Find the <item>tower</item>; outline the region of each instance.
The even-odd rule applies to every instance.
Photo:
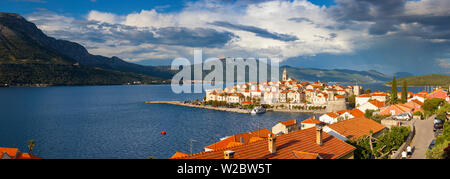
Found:
[[[285,67],[283,74],[283,78],[282,79],[283,81],[287,81],[288,79],[287,70]]]

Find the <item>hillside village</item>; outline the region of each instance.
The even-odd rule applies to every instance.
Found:
[[[216,99],[228,101],[227,98],[216,98],[220,96],[234,96],[232,95],[219,95],[230,92],[240,97],[228,102],[245,102],[248,98],[259,97],[270,104],[293,102],[304,102],[312,104],[326,104],[330,102],[342,100],[345,105],[345,98],[350,95],[355,95],[355,108],[329,112],[318,117],[313,117],[300,122],[296,120],[281,121],[273,126],[271,130],[267,129],[261,129],[245,133],[237,134],[223,138],[219,141],[204,148],[204,152],[193,154],[177,152],[170,159],[319,159],[390,158],[400,158],[406,147],[410,145],[417,130],[413,123],[408,123],[414,116],[414,120],[423,120],[425,112],[423,106],[426,100],[439,99],[449,104],[450,98],[448,91],[439,88],[430,93],[424,91],[417,93],[407,92],[407,99],[402,103],[390,104],[391,93],[377,92],[360,94],[362,88],[353,86],[348,87],[334,86],[328,86],[324,83],[299,83],[295,80],[287,78],[287,75],[283,75],[283,81],[268,84],[270,89],[265,91],[264,84],[261,89],[251,85],[242,85],[226,89],[221,93],[215,90],[210,92],[207,96],[207,101]],[[379,144],[372,144],[377,150],[372,149],[372,154],[364,156],[359,142],[364,140],[372,142],[378,140]],[[401,136],[403,140],[394,144],[388,144],[396,146],[388,149],[384,147],[388,145],[382,146],[382,140],[391,141],[390,136]],[[271,87],[280,87],[281,93],[270,91]],[[395,118],[402,115],[406,115],[412,118],[406,119]],[[276,100],[265,96],[267,95],[277,96]],[[375,121],[374,116],[381,117],[381,120]],[[401,101],[401,93],[397,94]],[[264,92],[264,96],[259,96]],[[439,108],[445,104],[440,104]],[[286,98],[281,96],[285,94]],[[447,120],[449,116],[447,111]]]

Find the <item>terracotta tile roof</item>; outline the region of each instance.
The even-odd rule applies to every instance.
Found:
[[[313,118],[309,118],[309,119],[302,121],[301,123],[313,124],[317,124],[322,122]]]
[[[419,92],[418,94],[428,94],[428,92],[424,90],[424,91]]]
[[[387,96],[387,93],[372,93],[371,96]]]
[[[20,149],[14,148],[8,148],[0,147],[0,158],[1,158],[6,154],[10,157],[14,159],[43,159],[41,158],[36,156],[28,153],[23,153],[18,150]]]
[[[280,123],[286,126],[291,126],[297,124],[296,120],[290,120],[281,122]]]
[[[188,156],[189,155],[181,152],[176,152],[170,159],[182,157]]]
[[[273,134],[269,130],[264,128],[264,129],[259,130],[246,133],[237,134],[229,137],[225,139],[205,147],[209,149],[216,150],[233,146],[238,145],[240,145],[236,143],[244,144],[260,140],[259,138],[263,139],[268,137],[269,134]]]
[[[1,154],[5,153],[12,158],[15,158],[16,156],[19,152],[20,151],[16,148],[8,148],[0,147],[0,153],[3,153]]]
[[[349,113],[352,111],[348,110],[340,110],[342,111],[337,111],[337,114],[341,115],[347,112]]]
[[[337,95],[336,98],[345,98],[345,96],[341,95]]]
[[[369,94],[363,94],[359,96],[356,97],[371,97],[371,95]]]
[[[332,112],[325,114],[333,118],[337,118],[338,116],[339,115],[333,112]]]
[[[310,129],[301,130],[276,137],[276,144],[277,152],[272,154],[268,149],[268,142],[266,139],[242,145],[219,150],[199,153],[183,157],[177,158],[176,159],[224,159],[224,151],[229,150],[233,150],[235,153],[234,159],[297,159],[293,151],[299,151],[311,153],[318,153],[323,159],[336,159],[346,155],[355,150],[355,147],[325,132],[323,134],[323,145],[316,144],[316,128],[308,128]]]
[[[253,104],[253,102],[249,101],[246,101],[242,102],[242,104]]]
[[[357,117],[359,117],[364,116],[364,112],[363,112],[360,110],[356,108],[352,110],[351,109],[350,114],[356,118]]]
[[[330,128],[334,130],[340,134],[351,140],[355,140],[363,136],[368,135],[369,135],[372,130],[373,134],[377,133],[381,131],[386,128],[384,126],[372,120],[362,116],[363,117],[358,117],[351,119],[345,120],[327,126]]]
[[[421,106],[423,106],[421,105],[425,104],[420,101],[416,99],[415,99],[411,101]]]
[[[320,157],[321,156],[317,153],[304,152],[300,151],[293,151],[294,155],[297,159],[319,159]]]
[[[36,156],[28,153],[24,153],[20,152],[19,153],[16,157],[16,159],[43,159],[41,158]]]
[[[376,100],[373,100],[369,101],[370,103],[379,108],[386,106],[387,105],[383,102]]]

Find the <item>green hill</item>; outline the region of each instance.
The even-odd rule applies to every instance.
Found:
[[[116,57],[110,58],[91,54],[82,46],[76,43],[53,38],[46,35],[32,23],[17,14],[0,12],[0,84],[7,84],[13,86],[31,85],[35,84],[58,85],[98,85],[121,84],[132,83],[138,81],[142,83],[167,83],[173,74],[166,68],[147,66],[140,65],[126,62]]]
[[[397,79],[397,84],[403,84],[403,81],[407,81],[408,86],[437,86],[448,87],[446,86],[450,85],[450,75],[434,74],[430,74],[432,75],[418,76],[413,76],[401,78]],[[392,83],[393,82],[389,82],[385,84],[387,85],[391,85]]]

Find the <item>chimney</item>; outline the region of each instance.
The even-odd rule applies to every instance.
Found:
[[[234,156],[235,152],[231,150],[228,150],[224,152],[224,159],[234,159]]]
[[[276,153],[276,137],[274,136],[271,135],[273,134],[269,134],[268,137],[268,148],[270,153]]]
[[[323,123],[319,123],[317,124],[316,125],[316,143],[319,145],[323,145],[323,141],[322,137],[323,133],[322,135],[323,129]]]

